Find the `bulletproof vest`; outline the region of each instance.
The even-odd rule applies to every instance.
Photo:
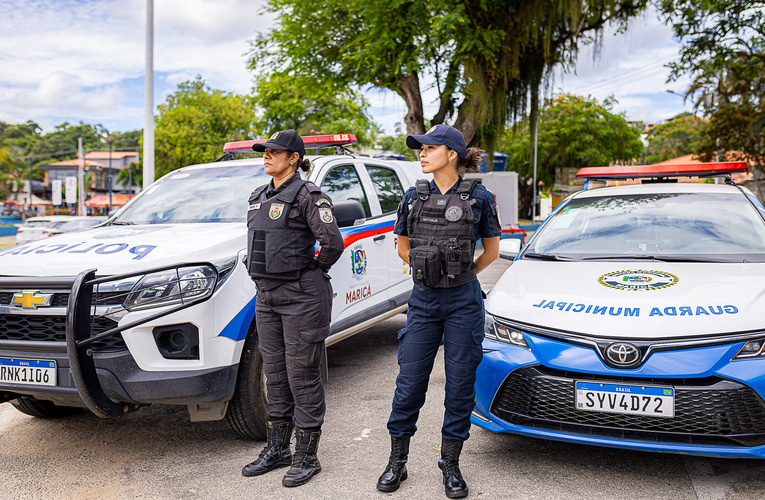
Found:
[[[281,279],[286,280],[298,278],[301,271],[310,265],[314,259],[315,237],[306,224],[298,224],[289,218],[290,210],[295,204],[298,191],[307,181],[297,178],[282,191],[270,197],[267,197],[268,184],[258,188],[250,195],[247,221],[248,231],[248,273],[254,278]]]
[[[407,221],[407,230],[411,248],[410,259],[414,279],[416,283],[434,287],[453,287],[472,281],[477,278],[471,267],[475,251],[474,232],[475,221],[472,206],[476,200],[469,198],[477,180],[462,180],[455,193],[442,195],[430,193],[430,183],[426,180],[418,180],[415,185],[418,198],[413,202]]]

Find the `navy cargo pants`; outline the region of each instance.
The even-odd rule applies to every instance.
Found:
[[[303,270],[299,279],[285,283],[271,290],[258,292],[256,303],[256,325],[260,350],[263,361],[268,399],[268,420],[288,420],[294,416],[295,424],[300,429],[321,428],[325,414],[325,395],[320,370],[320,365],[324,342],[329,332],[332,301],[332,289],[328,278],[319,268]]]
[[[469,438],[470,418],[475,402],[475,388],[476,370],[482,358],[482,344],[484,336],[484,312],[483,297],[479,282],[475,280],[469,283],[451,288],[436,288],[415,286],[409,301],[406,325],[399,333],[398,363],[400,368],[390,417],[387,426],[391,436],[399,438],[411,437],[415,432],[419,412],[425,401],[429,379],[437,352],[443,338],[446,379],[442,435],[446,440],[465,441]]]

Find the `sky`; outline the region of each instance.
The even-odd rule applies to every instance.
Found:
[[[0,0],[0,120],[9,123],[37,122],[46,133],[65,122],[101,124],[111,132],[122,132],[144,128],[144,88],[146,0]],[[274,16],[263,12],[263,0],[154,0],[154,104],[162,104],[180,83],[201,75],[211,88],[242,94],[251,93],[253,74],[245,68],[250,41],[273,26]],[[673,39],[671,30],[657,19],[654,10],[634,20],[626,33],[615,35],[613,29],[606,29],[602,49],[595,58],[591,49],[585,48],[580,53],[575,72],[566,74],[559,70],[554,72],[551,91],[591,95],[599,100],[612,95],[619,101],[614,109],[633,121],[660,122],[692,107],[679,96],[687,87],[688,81],[666,83],[669,71],[664,65],[678,58],[679,44]],[[370,114],[386,133],[393,133],[407,111],[403,100],[392,92],[369,89],[364,92],[370,104]],[[424,94],[425,116],[432,116],[437,108],[436,95],[431,91]]]

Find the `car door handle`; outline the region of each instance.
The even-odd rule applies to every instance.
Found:
[[[373,237],[374,242],[375,241],[380,241],[386,238],[386,235],[384,234],[379,234]]]

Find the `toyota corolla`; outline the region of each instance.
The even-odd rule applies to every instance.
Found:
[[[725,457],[765,457],[765,208],[751,192],[731,181],[731,174],[748,170],[744,161],[710,164],[589,168],[577,173],[591,184],[596,180],[618,185],[582,190],[566,199],[537,231],[498,282],[487,298],[484,356],[478,371],[476,405],[472,423],[489,430],[592,445]]]

